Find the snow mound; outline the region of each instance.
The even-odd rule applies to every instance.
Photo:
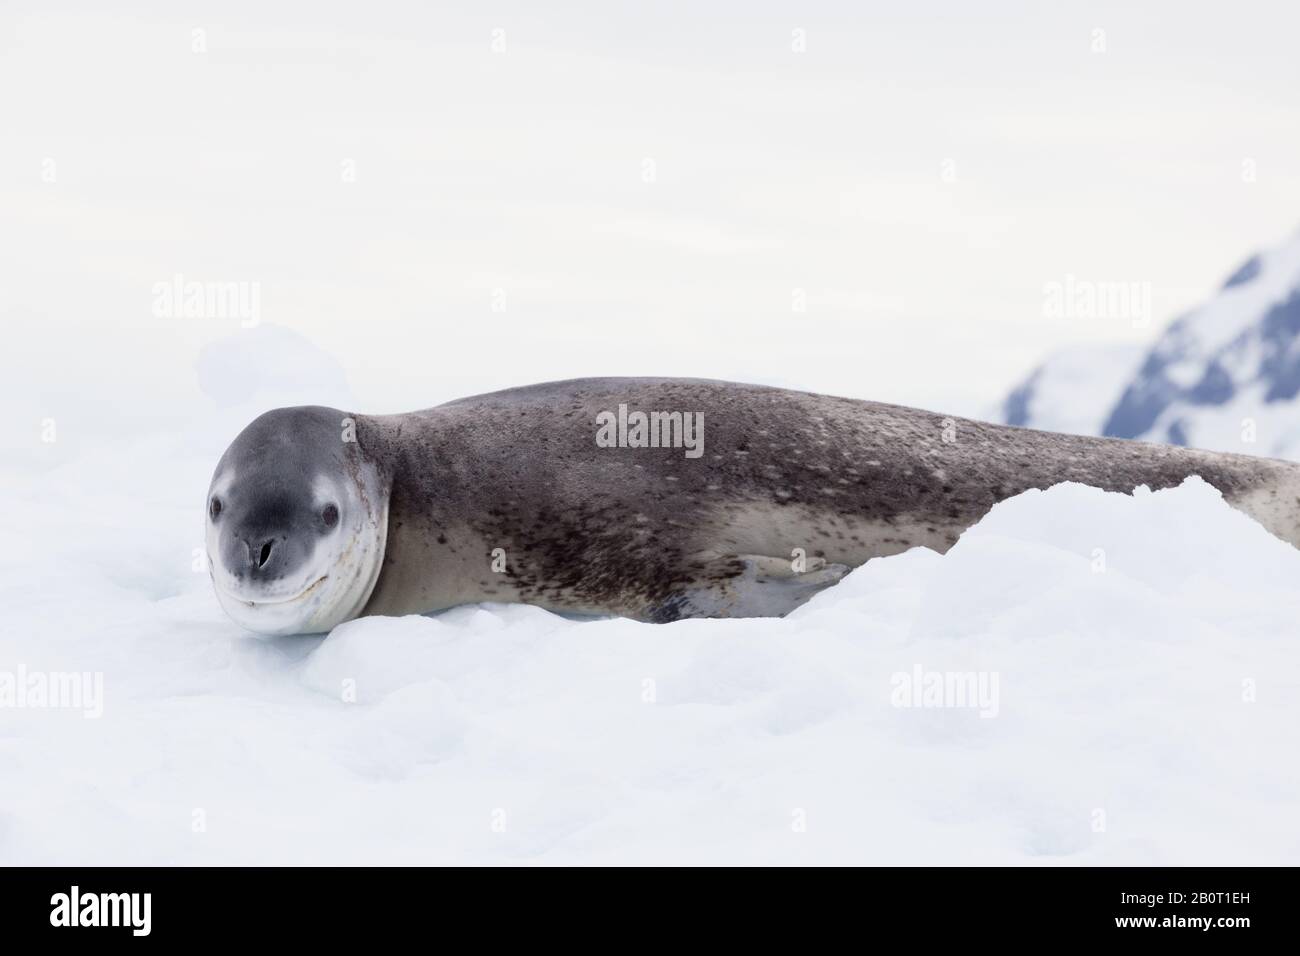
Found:
[[[327,404],[346,405],[351,399],[346,373],[336,359],[305,336],[291,329],[267,323],[252,327],[210,343],[201,350],[195,363],[195,370],[200,390],[220,406],[238,405],[259,402],[266,407],[282,404]]]
[[[0,673],[94,672],[102,675],[101,717],[73,707],[0,709],[0,864],[503,863],[1294,864],[1300,861],[1300,776],[1289,761],[1300,748],[1300,554],[1227,506],[1212,487],[1195,478],[1172,490],[1119,495],[1069,483],[1000,503],[944,557],[922,549],[870,562],[784,620],[687,621],[660,627],[616,619],[576,622],[527,606],[480,605],[432,616],[355,620],[323,638],[255,638],[224,620],[201,575],[151,590],[111,569],[112,549],[89,546],[47,578],[9,581],[10,626],[0,637]]]

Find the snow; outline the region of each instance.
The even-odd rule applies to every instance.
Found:
[[[467,606],[435,616],[356,620],[323,637],[264,638],[241,631],[221,614],[193,550],[201,545],[203,491],[217,454],[257,408],[281,397],[255,373],[195,406],[186,427],[76,441],[74,421],[61,423],[75,447],[5,467],[0,674],[101,674],[102,717],[76,706],[0,708],[0,864],[471,863],[672,863],[1293,864],[1300,860],[1300,777],[1290,759],[1300,750],[1300,554],[1233,510],[1197,478],[1173,490],[1124,496],[1068,484],[1001,503],[944,557],[922,549],[871,562],[784,620],[688,621],[660,627],[621,620],[573,621],[527,606]],[[943,707],[895,705],[921,702],[930,676],[961,681],[969,674],[986,693],[979,701],[940,697]],[[200,367],[241,366],[238,356],[218,351]],[[339,385],[322,356],[314,382]],[[258,348],[300,349],[270,336]]]

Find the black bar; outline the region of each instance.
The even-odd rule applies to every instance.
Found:
[[[795,875],[775,870],[615,872],[594,880],[584,872],[548,875],[543,883],[535,874],[411,868],[35,868],[5,870],[0,906],[6,942],[64,943],[72,933],[78,943],[149,940],[247,944],[265,938],[290,938],[303,945],[373,942],[377,929],[395,932],[437,930],[448,945],[463,929],[487,943],[514,929],[542,945],[548,933],[585,935],[613,919],[625,921],[628,937],[689,945],[688,923],[699,920],[713,931],[752,935],[844,932],[860,942],[918,933],[924,942],[985,940],[1064,941],[1129,938],[1140,945],[1212,940],[1218,945],[1294,938],[1294,870],[1243,868],[1040,868],[851,869]],[[118,926],[70,926],[71,914],[74,885],[82,916],[118,916]],[[149,894],[147,936],[144,930],[144,894]],[[105,906],[100,894],[115,894]]]

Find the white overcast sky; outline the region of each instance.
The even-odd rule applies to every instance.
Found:
[[[94,401],[100,415],[141,422],[194,389],[193,359],[201,345],[242,331],[229,319],[160,319],[151,312],[153,284],[172,278],[260,282],[263,320],[298,331],[342,362],[361,411],[400,411],[498,387],[580,375],[671,374],[760,381],[973,414],[987,408],[1046,351],[1080,342],[1138,340],[1209,294],[1252,250],[1279,242],[1300,227],[1300,5],[1293,3],[434,3],[33,3],[5,0],[0,10],[0,293],[6,402],[29,417]],[[1150,282],[1155,325],[1045,317],[1043,285],[1065,280]],[[493,289],[505,290],[505,312],[492,311]],[[803,289],[807,311],[792,310],[793,290]]]

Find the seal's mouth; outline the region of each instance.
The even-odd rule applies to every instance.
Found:
[[[251,608],[270,607],[285,605],[303,600],[319,587],[330,576],[327,574],[322,576],[303,590],[295,595],[289,597],[267,600],[252,600],[223,588],[227,596],[238,602]]]

